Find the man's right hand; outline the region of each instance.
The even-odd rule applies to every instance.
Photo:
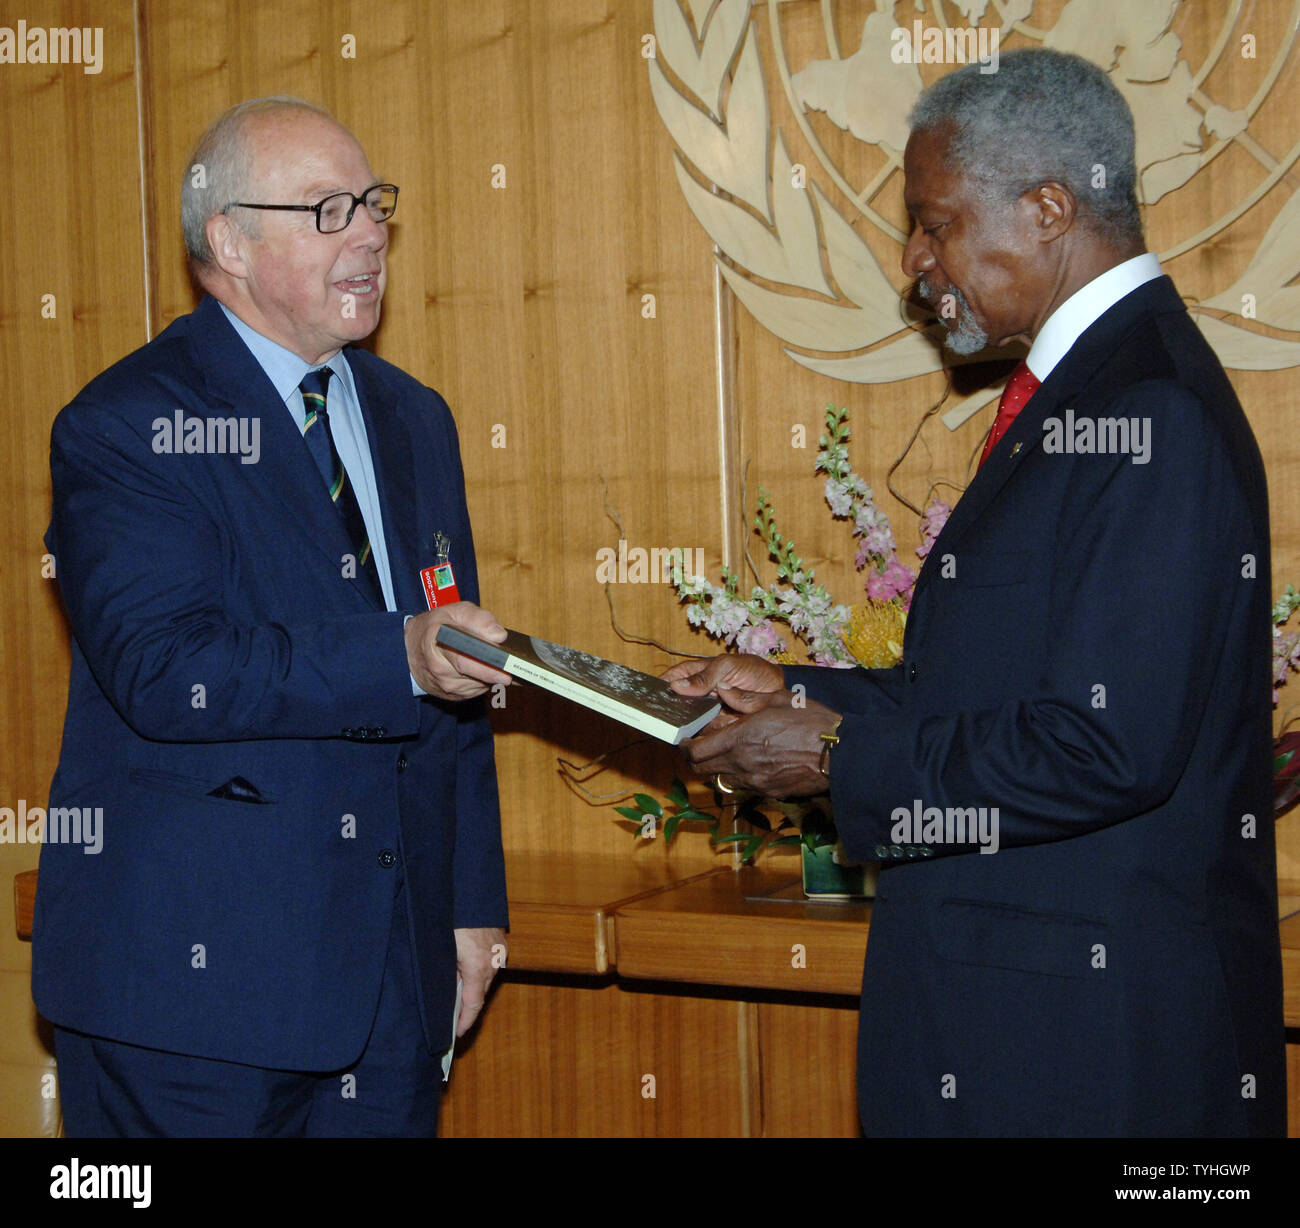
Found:
[[[444,624],[452,625],[483,640],[499,643],[505,640],[507,632],[492,614],[470,602],[461,601],[416,615],[407,622],[404,629],[409,671],[421,689],[431,696],[454,701],[470,699],[483,694],[495,684],[510,685],[511,676],[463,654],[445,648],[436,641],[438,627]]]
[[[682,695],[697,696],[718,692],[723,689],[765,693],[783,690],[785,686],[783,672],[778,666],[754,654],[725,654],[713,658],[685,661],[673,665],[661,675],[662,679],[670,683],[674,691]]]

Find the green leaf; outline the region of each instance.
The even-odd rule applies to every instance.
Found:
[[[663,831],[666,842],[671,842],[683,817],[680,813],[668,818],[663,825]]]
[[[676,805],[684,807],[689,805],[687,790],[685,784],[678,778],[674,778],[666,795],[668,799]]]
[[[628,819],[638,823],[642,822],[644,818],[643,812],[632,807],[620,806],[614,807],[618,813]]]
[[[754,837],[747,833],[730,833],[716,839],[715,843],[720,845],[725,844],[751,840],[758,838],[761,842],[761,837]]]
[[[662,805],[650,795],[642,793],[636,793],[633,798],[641,808],[643,813],[661,817],[663,813]]]
[[[763,838],[760,836],[753,836],[741,852],[741,858],[742,862],[751,862],[763,844]]]
[[[681,811],[681,817],[683,821],[694,822],[714,823],[717,821],[716,816],[699,810],[692,806],[688,806]]]
[[[788,836],[782,836],[773,838],[769,843],[770,847],[783,846],[796,846],[803,843],[804,837],[800,835],[792,835]]]

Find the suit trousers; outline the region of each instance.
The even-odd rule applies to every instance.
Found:
[[[399,880],[379,1002],[367,1045],[358,1060],[342,1070],[323,1072],[277,1070],[150,1049],[56,1027],[54,1031],[66,1137],[435,1137],[441,1089],[441,1064],[426,1040],[421,1020],[404,882]]]

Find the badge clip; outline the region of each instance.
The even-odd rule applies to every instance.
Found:
[[[449,560],[450,540],[445,534],[440,532],[435,535],[434,546],[436,560],[434,564],[423,569],[420,573],[428,607],[432,610],[461,600],[456,583],[453,570]]]

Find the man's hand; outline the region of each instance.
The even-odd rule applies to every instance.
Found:
[[[489,986],[497,971],[504,964],[506,956],[506,930],[499,928],[459,928],[454,930],[458,973],[462,981],[461,1012],[456,1034],[458,1039],[466,1034],[473,1025],[483,1007]]]
[[[823,746],[820,734],[830,732],[841,715],[813,700],[797,708],[790,692],[783,690],[762,693],[722,688],[717,693],[733,716],[723,722],[728,713],[720,714],[706,731],[683,745],[694,770],[703,777],[721,775],[729,786],[775,798],[812,795],[826,791],[828,784],[819,767]]]
[[[674,691],[682,695],[697,696],[717,692],[721,687],[754,692],[772,692],[784,689],[784,676],[780,668],[758,656],[750,654],[725,654],[709,659],[681,661],[671,667],[659,676],[671,684]]]
[[[413,616],[404,626],[409,672],[426,694],[449,700],[466,700],[480,695],[496,684],[510,685],[511,676],[463,654],[443,648],[436,640],[437,628],[444,624],[452,625],[483,640],[501,643],[508,633],[492,614],[470,602],[461,601]]]

